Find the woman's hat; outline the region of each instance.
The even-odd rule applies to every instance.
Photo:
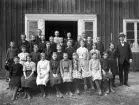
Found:
[[[119,36],[120,37],[125,37],[126,36],[123,32],[119,33],[118,37]]]

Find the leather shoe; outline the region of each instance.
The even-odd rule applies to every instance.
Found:
[[[125,86],[130,87],[130,85],[128,83],[124,83]]]

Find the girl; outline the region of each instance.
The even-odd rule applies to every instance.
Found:
[[[21,85],[21,77],[23,73],[23,67],[20,63],[19,65],[19,57],[14,57],[14,63],[11,67],[10,72],[9,78],[10,76],[10,81],[9,86],[13,88],[14,90],[13,96],[12,99],[13,100],[17,99],[16,98],[17,92],[19,88]]]
[[[35,35],[33,35],[31,36],[30,47],[30,52],[32,52],[34,47],[34,45],[38,45],[38,43]]]
[[[58,97],[62,97],[62,95],[60,91],[59,86],[62,82],[62,79],[60,73],[60,64],[58,60],[57,59],[57,53],[55,52],[53,52],[52,56],[52,60],[50,62],[50,83],[52,87],[53,85],[56,89],[56,96]]]
[[[92,50],[90,52],[90,60],[93,52],[94,54],[94,52],[97,53],[98,59],[101,59],[101,55],[99,50],[96,49],[96,43],[93,43],[92,48]]]
[[[83,56],[83,58],[80,62],[80,67],[82,71],[82,76],[84,81],[84,85],[85,93],[88,87],[87,86],[87,85],[88,80],[91,86],[91,89],[95,89],[94,88],[92,80],[92,77],[90,76],[92,76],[90,71],[89,70],[89,62],[87,58],[88,57],[86,53],[84,53]]]
[[[62,51],[65,51],[65,46],[66,48],[63,37],[60,37],[59,39],[59,43],[61,46],[62,47]]]
[[[102,93],[100,86],[100,83],[102,79],[101,68],[100,60],[98,59],[97,55],[98,54],[94,52],[93,54],[92,52],[92,57],[90,61],[89,62],[89,70],[90,70],[92,74],[92,78],[95,83],[98,90],[98,94],[101,95]]]
[[[40,54],[39,49],[37,45],[35,45],[33,50],[35,50],[31,53],[32,61],[35,62],[36,66],[37,64],[40,59]]]
[[[66,53],[67,51],[69,59],[71,60],[72,59],[72,55],[75,50],[72,46],[72,42],[70,41],[68,41],[67,44],[67,48],[65,50]]]
[[[72,77],[72,62],[68,59],[68,55],[69,54],[65,53],[63,54],[63,58],[60,62],[60,71],[63,81],[64,82],[66,86],[67,94],[68,96],[68,94],[72,96],[73,95],[71,91],[71,87]]]
[[[52,52],[51,48],[50,47],[50,42],[46,42],[46,48],[44,50],[46,57],[47,60],[51,60]]]
[[[110,67],[110,64],[108,59],[108,55],[105,51],[103,54],[103,59],[101,60],[102,70],[102,74],[104,82],[105,83],[107,84],[106,91],[105,90],[105,95],[110,93],[111,92],[109,91],[114,92],[113,88],[112,87],[112,75]]]
[[[24,74],[21,79],[21,83],[23,88],[24,88],[25,93],[24,98],[26,98],[27,97],[29,101],[31,98],[30,89],[32,89],[36,87],[36,76],[35,78],[34,73],[36,70],[36,64],[35,63],[31,61],[31,55],[28,55],[27,58],[27,62],[24,63],[23,68],[23,74]]]
[[[26,63],[27,57],[27,56],[30,54],[26,52],[26,46],[24,44],[21,48],[21,50],[22,52],[18,54],[19,59],[20,57],[20,62],[19,63],[23,65],[24,65],[25,61]]]
[[[61,45],[57,44],[57,58],[59,61],[63,59],[63,53]]]
[[[86,54],[88,60],[89,57],[88,50],[89,49],[85,48],[85,42],[82,40],[81,39],[80,46],[77,50],[78,51],[76,51],[79,57],[79,59],[82,59],[83,58],[83,54]]]
[[[78,54],[77,53],[73,53],[72,56],[73,60],[72,61],[73,69],[72,67],[73,73],[72,73],[74,84],[75,84],[76,94],[79,94],[80,92],[79,88],[81,77],[81,69],[79,68],[80,66],[79,65]]]
[[[37,77],[36,82],[40,89],[43,96],[44,99],[46,96],[45,90],[45,86],[46,86],[49,80],[49,76],[50,66],[49,61],[45,59],[45,53],[41,53],[41,60],[38,62],[37,67],[37,75],[38,73]]]
[[[119,74],[118,73],[117,60],[116,54],[115,45],[112,43],[110,43],[109,47],[110,45],[110,47],[108,51],[107,52],[109,56],[108,57],[110,65],[110,68],[113,75],[113,78],[112,83],[113,87],[117,87],[115,85],[115,75]]]
[[[41,35],[41,40],[38,45],[39,45],[39,51],[41,54],[46,47],[45,36],[43,35]]]
[[[93,42],[91,37],[88,36],[87,39],[86,47],[88,50],[88,51],[92,50],[92,42]]]

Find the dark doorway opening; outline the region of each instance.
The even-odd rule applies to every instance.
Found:
[[[77,32],[78,34],[77,29],[77,21],[45,21],[45,30],[46,40],[50,40],[49,39],[50,36],[54,36],[54,32],[57,30],[58,32],[59,30],[60,36],[61,37],[67,38],[66,37],[67,32],[71,32],[72,37],[71,35],[71,37],[75,40],[77,40]]]

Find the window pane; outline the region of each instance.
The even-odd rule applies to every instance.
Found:
[[[93,40],[93,31],[85,31],[87,37],[90,36]]]
[[[137,29],[139,32],[139,23],[137,23]]]
[[[29,40],[31,37],[31,35],[37,35],[38,23],[37,21],[28,21],[29,25]]]
[[[134,30],[134,23],[127,23],[127,25],[126,29],[129,30]]]
[[[134,39],[134,31],[129,31],[131,32],[127,32],[127,40],[130,39]]]
[[[93,30],[93,22],[85,22],[85,30]]]

